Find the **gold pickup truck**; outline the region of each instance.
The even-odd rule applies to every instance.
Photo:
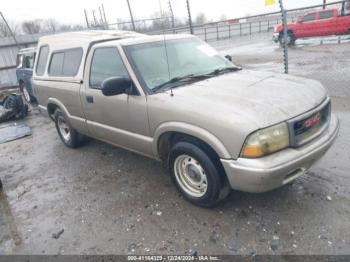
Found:
[[[324,155],[336,138],[339,127],[337,117],[331,113],[331,101],[321,83],[312,80],[274,73],[242,70],[197,37],[185,35],[150,36],[120,31],[85,31],[42,37],[39,42],[34,70],[33,85],[40,109],[48,114],[55,122],[58,133],[64,144],[72,148],[78,147],[82,134],[141,154],[166,163],[176,187],[188,201],[201,206],[213,206],[226,197],[232,189],[250,192],[265,192],[286,185],[305,173],[312,165]]]

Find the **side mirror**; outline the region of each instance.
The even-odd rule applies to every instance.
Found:
[[[101,90],[104,95],[107,96],[121,95],[122,94],[129,93],[130,89],[132,86],[132,82],[129,78],[123,77],[111,77],[113,78],[109,78],[103,81]]]
[[[226,55],[225,58],[231,62],[232,62],[232,56],[230,55]]]

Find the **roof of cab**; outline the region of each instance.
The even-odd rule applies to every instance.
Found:
[[[28,48],[24,48],[19,50],[18,54],[21,54],[34,53],[36,52],[36,47],[32,47]]]
[[[135,38],[140,37],[145,35],[134,32],[129,31],[111,30],[92,30],[90,31],[81,31],[65,33],[61,33],[53,35],[44,36],[40,38],[39,43],[40,46],[45,45],[49,45],[52,50],[56,50],[69,48],[82,47],[88,47],[91,43],[96,42],[107,40],[114,40],[130,38]]]

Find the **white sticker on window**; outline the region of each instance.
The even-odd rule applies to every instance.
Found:
[[[201,45],[197,46],[197,49],[209,56],[214,56],[218,55],[218,52],[214,49],[211,47],[207,45]]]

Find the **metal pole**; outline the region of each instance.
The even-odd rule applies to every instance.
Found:
[[[173,11],[171,3],[171,2],[170,0],[168,1],[169,7],[169,8],[171,15],[172,25],[173,33],[175,33],[175,20]]]
[[[327,9],[326,8],[326,1],[328,0],[323,0],[323,10]]]
[[[106,17],[104,6],[102,3],[102,10],[104,19],[106,26],[108,23]]]
[[[90,27],[87,14],[86,9],[84,9],[84,11],[86,22],[87,28],[91,28]]]
[[[1,11],[0,14],[2,18],[10,33],[14,41],[18,48],[19,48],[19,43],[18,43],[16,38],[7,21]]]
[[[100,6],[98,7],[100,18],[100,24],[103,25],[104,23],[103,15],[102,14],[102,10]]]
[[[219,26],[217,22],[216,24],[216,28],[217,40],[219,40]]]
[[[192,22],[191,13],[189,1],[190,0],[186,0],[188,12],[189,21],[190,33],[193,34],[194,34],[193,29]]]
[[[126,0],[128,5],[130,15],[132,26],[134,31],[136,31],[136,29],[133,16],[131,8],[129,1],[130,0]]]
[[[341,11],[341,15],[344,16],[345,14],[346,5],[344,4],[348,1],[343,1],[342,4]]]
[[[283,26],[283,32],[284,42],[283,46],[284,52],[284,73],[287,74],[289,73],[288,56],[288,46],[287,39],[288,35],[287,20],[287,14],[284,8],[283,4],[283,0],[279,0],[280,7],[281,11]]]
[[[98,23],[97,24],[97,20],[95,14],[95,10],[92,10],[93,17],[94,21],[94,26],[96,27]]]

